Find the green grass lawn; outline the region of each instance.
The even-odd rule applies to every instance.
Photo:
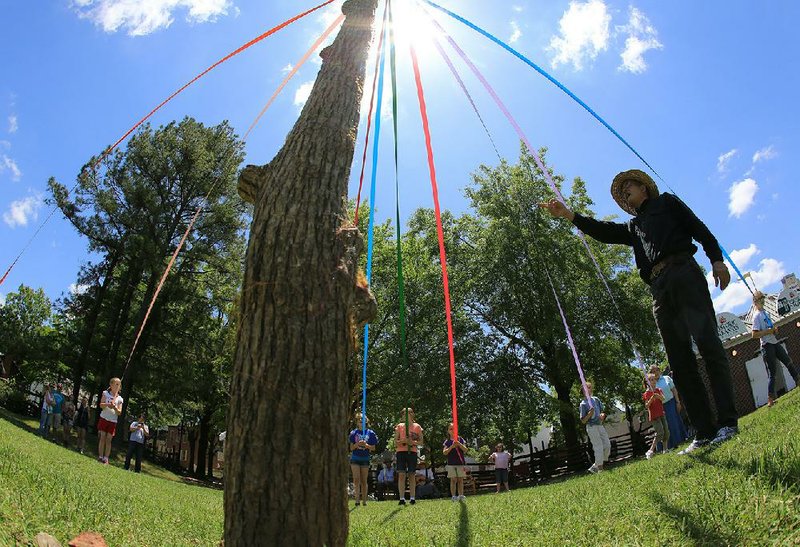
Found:
[[[374,502],[365,507],[351,507],[350,544],[355,545],[638,545],[800,545],[800,390],[796,390],[770,409],[765,408],[741,420],[742,434],[721,447],[685,457],[671,454],[551,485],[517,490],[507,494],[469,497],[466,502],[422,501],[415,506],[398,507],[394,502]],[[100,531],[112,545],[217,545],[222,534],[222,492],[143,474],[138,476],[114,466],[106,467],[89,458],[47,442],[8,421],[8,415],[0,414],[0,545],[26,544],[42,530],[64,541],[84,530]]]

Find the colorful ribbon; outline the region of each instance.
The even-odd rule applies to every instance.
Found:
[[[217,61],[169,96],[134,125],[121,137],[101,154],[99,158],[90,167],[95,170],[105,158],[123,142],[126,138],[175,97],[208,73],[223,63],[273,34],[312,13],[334,2],[336,0],[328,0],[319,5],[295,16],[265,32],[241,46],[224,57]],[[54,206],[48,215],[14,260],[0,280],[0,286],[4,282],[13,268],[32,243],[44,226],[52,218],[59,206]],[[75,188],[77,184],[70,189],[71,193]]]
[[[366,131],[365,140],[361,163],[361,168],[354,217],[354,226],[358,225],[361,195],[364,180],[367,154],[370,140],[370,134],[375,97],[377,90],[377,82],[380,69],[380,62],[383,48],[388,12],[385,7],[382,25],[380,32],[375,62],[375,66],[373,80]]]
[[[463,17],[429,0],[420,0],[426,3],[464,24],[473,30],[484,36],[512,54],[527,64],[555,85],[581,106],[606,128],[647,166],[659,179],[663,181],[662,177],[658,173],[643,157],[638,151],[621,136],[619,132],[615,129],[599,115],[586,103],[565,86],[546,71],[506,43]]]
[[[508,120],[528,149],[549,185],[559,200],[566,205],[564,197],[552,178],[539,153],[532,145],[526,134],[497,93],[477,66],[465,52],[435,19],[430,18],[437,29],[459,55],[483,85]],[[603,283],[622,322],[625,327],[623,316],[609,285],[595,256],[591,249],[585,236],[581,231],[577,230],[579,236],[596,269],[598,276]],[[640,368],[644,371],[645,364],[630,332],[626,327],[628,341],[631,345]],[[454,65],[434,36],[438,50],[452,70]]]
[[[402,370],[406,370],[408,366],[406,328],[405,285],[404,281],[400,210],[399,174],[398,133],[398,94],[396,56],[396,48],[391,0],[387,0],[387,5],[389,21],[389,42],[390,70],[392,89],[392,101],[394,144],[395,179],[396,215],[396,253],[398,285],[399,322]],[[406,428],[407,436],[410,430],[408,410],[406,410]],[[406,409],[411,406],[407,401]]]
[[[290,71],[278,87],[245,133],[242,140],[246,141],[254,128],[288,83],[296,74],[303,65],[307,62],[310,57],[340,24],[345,20],[344,14],[340,14],[337,18],[318,38]]]
[[[545,271],[557,305],[567,336],[570,348],[572,352],[584,393],[590,408],[592,404],[591,395],[588,388],[584,373],[567,319],[563,309],[554,284],[547,267],[545,266]]]
[[[385,60],[385,48],[380,51],[380,58],[377,95],[377,106],[375,114],[375,136],[373,148],[372,171],[370,193],[370,209],[368,229],[367,261],[366,266],[366,277],[368,285],[371,283],[374,242],[374,223],[376,188],[378,164],[382,101],[384,88]],[[362,426],[366,427],[367,368],[369,343],[369,323],[366,323],[364,333],[363,363],[362,378]]]
[[[410,48],[412,61],[425,139],[428,163],[432,188],[441,266],[443,282],[447,328],[451,383],[452,411],[455,437],[458,438],[458,424],[456,378],[452,320],[451,305],[444,236],[439,201],[436,171],[426,104],[417,54],[412,42]]]

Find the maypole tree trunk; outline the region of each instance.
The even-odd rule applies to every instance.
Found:
[[[255,206],[248,245],[226,441],[225,514],[225,545],[344,545],[348,534],[346,436],[348,417],[348,357],[353,350],[353,333],[375,313],[375,303],[367,289],[357,284],[357,260],[363,246],[360,235],[347,220],[347,187],[357,134],[367,55],[378,0],[347,0],[342,8],[347,20],[335,41],[321,53],[323,61],[314,89],[282,149],[267,166],[248,166],[239,177],[239,194]]]

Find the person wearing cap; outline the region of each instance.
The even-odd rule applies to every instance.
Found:
[[[785,365],[797,385],[800,385],[800,380],[797,369],[789,357],[785,349],[779,342],[776,336],[778,331],[768,316],[764,308],[765,295],[760,291],[756,291],[753,296],[753,302],[758,312],[753,319],[752,330],[752,338],[760,340],[762,355],[769,373],[768,388],[768,407],[772,407],[776,398],[775,387],[775,376],[778,370],[778,360]]]
[[[599,221],[574,212],[556,199],[540,205],[556,217],[566,218],[584,233],[603,243],[631,245],[640,276],[651,289],[654,315],[663,341],[675,382],[689,416],[697,431],[695,439],[681,454],[685,454],[710,443],[719,444],[738,434],[738,415],[735,407],[730,368],[726,353],[719,338],[716,317],[704,273],[694,258],[697,249],[692,240],[699,242],[711,263],[715,285],[724,291],[730,281],[730,274],[723,260],[722,251],[715,237],[690,208],[674,195],[660,192],[652,177],[639,170],[630,170],[618,174],[613,181],[610,193],[619,206],[634,217],[624,223]],[[714,395],[717,423],[714,419],[692,346],[693,338],[706,365]]]

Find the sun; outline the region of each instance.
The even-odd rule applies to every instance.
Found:
[[[410,46],[413,45],[418,55],[422,58],[435,54],[435,41],[437,33],[424,9],[417,2],[409,1],[403,1],[392,4],[395,44],[399,55],[408,52]]]

